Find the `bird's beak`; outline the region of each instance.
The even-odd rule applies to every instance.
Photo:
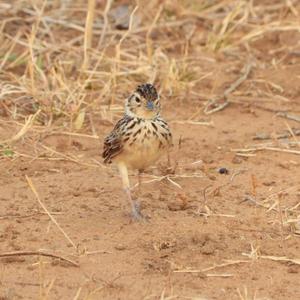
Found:
[[[154,110],[154,103],[152,101],[148,101],[146,106],[148,110],[149,109],[150,111]]]

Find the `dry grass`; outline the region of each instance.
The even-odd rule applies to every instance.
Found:
[[[156,82],[164,96],[172,95],[172,99],[193,98],[199,97],[199,84],[206,79],[215,80],[211,74],[217,73],[213,52],[226,52],[232,55],[243,47],[249,49],[252,42],[268,32],[300,30],[297,18],[296,1],[277,1],[275,5],[255,4],[251,1],[164,1],[160,6],[158,1],[139,1],[128,17],[129,30],[117,30],[114,25],[116,21],[111,17],[111,11],[119,5],[108,0],[106,6],[92,0],[86,1],[15,1],[2,2],[0,9],[1,17],[5,20],[1,27],[1,45],[0,49],[1,63],[1,112],[15,119],[22,119],[41,110],[37,120],[42,125],[60,124],[72,131],[79,130],[85,125],[90,126],[87,117],[88,112],[110,119],[110,113],[106,108],[115,103],[121,103],[129,91],[137,84],[144,81]],[[286,23],[283,17],[276,18],[282,12],[295,14],[295,21]],[[216,94],[217,81],[209,92],[203,97],[207,100]],[[242,63],[247,61],[249,54],[245,50],[239,59]],[[199,26],[204,20],[209,29],[208,35]],[[269,23],[265,22],[263,17],[266,12],[270,18]],[[207,66],[206,71],[203,67],[204,60]]]
[[[124,99],[135,86],[143,82],[155,82],[168,105],[195,104],[195,112],[187,120],[179,116],[170,121],[171,124],[216,127],[210,115],[226,111],[228,105],[241,105],[251,109],[264,110],[284,119],[283,134],[274,138],[271,133],[257,137],[262,140],[271,140],[265,143],[254,143],[231,151],[242,157],[254,157],[258,152],[283,153],[299,158],[299,129],[294,129],[288,122],[300,122],[299,111],[285,110],[286,105],[292,104],[294,99],[283,86],[261,77],[259,71],[265,68],[266,62],[276,69],[284,65],[286,57],[299,54],[299,44],[289,44],[267,51],[263,60],[255,45],[262,38],[276,39],[281,32],[300,34],[300,5],[298,0],[277,1],[217,0],[175,0],[131,1],[123,29],[113,16],[120,5],[118,1],[50,0],[8,0],[0,2],[0,16],[3,21],[0,28],[0,125],[19,129],[14,134],[0,139],[0,157],[12,159],[19,157],[35,160],[64,160],[88,167],[103,168],[101,163],[62,153],[41,143],[34,147],[35,154],[20,154],[13,146],[20,141],[32,142],[31,137],[57,135],[73,136],[97,140],[99,135],[95,128],[94,120],[105,123],[111,123],[122,114]],[[251,253],[244,254],[248,259],[217,262],[211,267],[199,269],[177,269],[173,273],[202,273],[207,277],[234,277],[233,272],[207,273],[212,270],[252,262],[259,259],[299,264],[299,258],[290,258],[285,255],[285,240],[299,222],[299,216],[295,215],[298,206],[290,207],[286,204],[280,191],[272,193],[263,200],[259,198],[257,179],[253,173],[251,177],[251,195],[245,200],[254,202],[258,209],[277,213],[274,223],[278,224],[284,256],[273,256],[261,255],[258,249],[251,244]],[[179,191],[183,187],[175,180],[206,177],[204,172],[185,173],[180,163],[177,173],[163,176],[153,176],[143,184],[166,180]],[[31,180],[27,177],[28,184],[42,208],[72,246],[77,247],[42,202]],[[236,218],[233,214],[211,212],[205,200],[205,211],[197,214],[207,217]],[[239,299],[259,299],[255,291],[251,293],[242,286],[235,291]],[[46,299],[55,282],[55,278],[47,285],[41,283],[41,299]],[[53,254],[34,252],[20,252],[15,255],[41,255],[59,257],[77,265],[77,263]],[[89,294],[85,299],[90,299],[109,284],[103,284]],[[178,299],[173,295],[167,296],[164,289],[159,299]],[[217,63],[222,60],[229,60],[225,71]],[[74,299],[81,299],[82,287],[75,292]],[[217,189],[231,185],[235,174],[229,183]]]

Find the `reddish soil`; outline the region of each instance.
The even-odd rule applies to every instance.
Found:
[[[252,139],[257,132],[276,133],[285,128],[284,121],[271,113],[233,105],[211,117],[215,127],[206,127],[198,125],[172,124],[173,119],[187,119],[192,112],[192,108],[184,105],[175,109],[168,103],[165,107],[166,118],[170,120],[175,139],[175,149],[171,157],[177,164],[174,181],[181,185],[182,191],[166,180],[143,184],[139,198],[142,203],[143,212],[150,217],[149,223],[132,223],[126,213],[128,209],[117,172],[108,168],[87,166],[67,161],[61,161],[43,157],[33,160],[23,157],[14,160],[2,159],[0,196],[1,206],[1,252],[45,249],[50,252],[65,256],[78,262],[80,267],[74,267],[65,262],[45,257],[27,256],[1,258],[1,299],[36,299],[39,293],[49,293],[49,299],[73,299],[78,292],[80,299],[165,299],[171,296],[180,299],[239,299],[238,288],[242,294],[255,295],[260,299],[300,299],[299,280],[300,265],[260,258],[264,256],[300,258],[300,238],[295,232],[295,223],[288,223],[299,216],[300,186],[299,156],[287,153],[261,151],[250,157],[237,157],[230,149],[256,143]],[[100,161],[100,143],[96,140],[58,135],[45,138],[43,143],[63,154]],[[41,200],[78,249],[73,247],[43,211],[26,181],[25,175],[31,178]],[[30,153],[33,149],[28,140],[18,144],[16,151]],[[277,205],[278,192],[282,192],[281,203],[283,214],[283,229]],[[102,139],[111,127],[98,124],[97,128]],[[155,168],[143,177],[144,182],[150,179],[149,174],[161,175],[162,171]],[[265,207],[256,205],[250,201],[244,201],[249,194]],[[219,167],[225,167],[230,171],[228,175],[218,173]],[[190,269],[199,270],[194,273],[181,273],[177,271]],[[231,265],[217,266],[229,261],[237,262]],[[7,126],[1,126],[1,133],[7,132]],[[181,136],[181,147],[176,145]],[[132,176],[131,181],[136,183],[136,177]],[[252,259],[244,255],[252,253]],[[300,124],[289,122],[290,126]]]
[[[57,133],[56,127],[33,126],[24,137],[11,146],[12,152],[0,151],[0,256],[8,252],[16,252],[13,256],[0,257],[0,299],[175,299],[300,299],[300,159],[299,136],[288,137],[288,125],[295,132],[300,129],[300,122],[278,116],[277,112],[285,111],[294,116],[300,116],[300,88],[299,33],[287,31],[278,33],[267,33],[249,45],[255,64],[248,77],[229,99],[230,104],[221,111],[208,115],[203,114],[204,103],[203,95],[221,95],[241,74],[248,57],[247,49],[220,54],[205,54],[194,48],[194,55],[211,57],[211,60],[199,60],[204,74],[213,71],[213,75],[199,81],[192,91],[179,92],[175,100],[166,90],[162,96],[163,115],[170,124],[174,137],[174,148],[171,155],[173,170],[167,177],[166,157],[144,174],[141,190],[134,189],[135,196],[140,200],[143,213],[149,217],[148,223],[132,222],[118,173],[113,166],[103,166],[101,158],[102,141],[113,125],[99,117],[98,111],[94,116],[94,126],[101,140],[91,137],[91,130],[88,125],[73,134]],[[17,122],[2,114],[0,122],[0,140],[9,139],[20,130],[25,122]],[[40,251],[61,256],[75,262],[76,266],[62,259],[33,255],[20,255],[19,251]],[[25,176],[31,180],[41,202],[63,230],[65,236],[44,211]],[[249,148],[260,145],[263,150],[238,153],[232,150]],[[191,117],[193,121],[212,122],[213,126],[187,123]],[[138,181],[133,172],[130,177],[132,186]],[[220,168],[226,168],[228,172],[220,174]],[[129,88],[121,92],[125,95],[131,92]],[[286,138],[278,138],[281,133],[286,134]],[[121,96],[117,104],[124,103]],[[113,124],[119,117],[114,116]]]

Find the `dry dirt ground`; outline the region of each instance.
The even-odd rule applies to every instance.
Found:
[[[287,29],[263,34],[245,48],[215,53],[194,47],[193,55],[199,54],[197,62],[204,74],[214,73],[175,97],[166,90],[162,91],[163,115],[170,125],[174,136],[174,148],[171,154],[172,170],[167,170],[166,157],[143,175],[141,190],[134,188],[134,194],[140,200],[143,213],[149,217],[149,223],[140,223],[131,221],[120,179],[114,167],[102,165],[101,157],[102,141],[120,115],[112,114],[112,122],[103,119],[99,111],[91,112],[93,128],[99,137],[93,136],[89,121],[79,130],[71,131],[53,123],[48,127],[36,122],[23,136],[10,143],[2,143],[0,169],[0,299],[248,299],[300,299],[300,143],[300,88],[299,32]],[[24,125],[25,119],[14,119],[6,112],[7,104],[1,108],[0,135],[2,141],[7,141],[16,135]],[[233,91],[228,99],[229,105],[211,114],[205,115],[202,109],[219,107],[224,101],[223,92],[239,78],[243,78],[242,84]],[[221,96],[213,106],[207,107],[210,94]],[[122,86],[122,95],[130,94],[131,88]],[[138,180],[133,172],[130,177],[133,186]],[[250,65],[251,69],[246,79],[242,76]],[[121,106],[124,99],[120,96],[116,101]],[[34,254],[39,251],[56,257]],[[292,12],[284,17],[294,20]],[[220,168],[226,168],[227,172],[220,172]]]

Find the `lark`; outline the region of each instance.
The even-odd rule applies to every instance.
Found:
[[[113,130],[105,139],[103,153],[104,163],[116,163],[122,180],[123,187],[126,193],[132,212],[133,218],[139,220],[143,219],[138,202],[134,201],[131,195],[128,173],[128,169],[138,170],[139,174],[152,165],[164,155],[164,153],[168,153],[172,144],[172,135],[168,125],[160,115],[161,106],[159,96],[156,89],[152,84],[147,83],[138,86],[134,92],[125,100],[125,114],[116,124]]]

